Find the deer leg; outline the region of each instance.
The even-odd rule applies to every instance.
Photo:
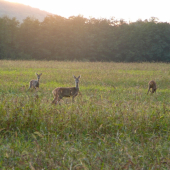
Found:
[[[30,89],[32,85],[30,81],[29,85],[29,89],[28,90]]]
[[[58,100],[58,96],[56,96],[54,100],[54,101],[57,106]]]
[[[74,100],[75,96],[73,96],[72,99],[72,103],[74,103]]]
[[[62,96],[58,96],[56,101],[56,105],[59,103],[59,105],[62,105],[58,102],[60,102],[60,101],[62,98]]]
[[[73,96],[72,98],[72,102],[74,102],[74,98],[78,95],[78,93],[82,94],[80,92],[76,92]]]
[[[148,94],[150,90],[150,86],[149,86],[147,94]]]
[[[152,94],[153,94],[155,90],[154,89],[153,87],[152,89]]]
[[[153,94],[155,92],[156,94],[156,89],[153,89]]]
[[[55,96],[52,102],[52,104],[54,104],[57,98]]]

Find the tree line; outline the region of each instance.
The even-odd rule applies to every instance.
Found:
[[[69,19],[56,15],[48,15],[41,23],[37,18],[28,17],[20,23],[15,17],[11,19],[6,16],[0,18],[0,59],[10,59],[14,60],[18,59],[33,60],[70,60],[93,61],[104,61],[127,62],[159,61],[164,62],[170,62],[170,24],[166,22],[158,22],[157,18],[151,18],[148,20],[138,20],[135,22],[126,22],[123,20],[116,20],[115,18],[107,19],[85,18],[82,16],[74,16],[67,18]]]

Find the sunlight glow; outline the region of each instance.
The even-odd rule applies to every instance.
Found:
[[[55,14],[65,17],[73,16],[82,15],[85,17],[106,18],[114,17],[117,19],[123,19],[129,21],[135,21],[139,19],[143,20],[148,19],[152,17],[157,17],[161,21],[166,22],[164,21],[170,22],[169,0],[162,0],[160,1],[150,0],[100,0],[102,1],[96,0],[42,0],[5,0],[7,1],[20,3],[44,10],[49,12]]]

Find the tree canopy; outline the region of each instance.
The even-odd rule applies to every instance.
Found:
[[[42,22],[34,18],[28,17],[21,23],[15,18],[10,19],[6,16],[0,18],[0,59],[6,59],[49,60],[76,60],[99,61],[133,62],[153,61],[170,62],[170,24],[165,22],[158,22],[156,18],[152,18],[144,21],[140,20],[128,23],[123,20],[116,20],[115,18],[107,19],[85,18],[82,16],[73,16],[68,19],[57,15],[48,15]]]

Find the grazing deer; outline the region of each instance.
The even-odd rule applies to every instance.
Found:
[[[31,88],[35,88],[35,90],[37,86],[39,89],[39,81],[40,77],[42,74],[43,73],[39,74],[36,73],[37,79],[38,80],[32,80],[30,81],[30,85],[28,90]]]
[[[149,92],[149,90],[152,94],[153,93],[155,92],[156,94],[156,88],[157,90],[156,83],[156,82],[152,80],[152,82],[151,80],[148,84],[148,87],[149,85],[147,95]],[[150,91],[151,87],[152,89],[152,91]]]
[[[73,76],[75,80],[75,83],[76,87],[71,87],[65,88],[61,87],[57,88],[52,91],[54,97],[54,101],[53,99],[52,103],[56,103],[56,106],[58,102],[64,97],[72,97],[72,102],[74,102],[74,98],[79,94],[77,93],[81,93],[79,91],[79,87],[78,83],[79,85],[79,80],[81,76],[77,77],[77,78],[74,76]]]

